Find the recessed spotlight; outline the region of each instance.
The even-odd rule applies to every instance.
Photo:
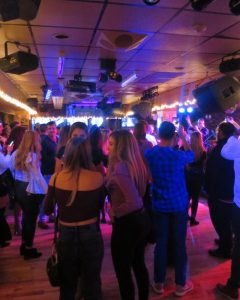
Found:
[[[67,34],[63,33],[57,33],[53,35],[54,38],[59,39],[68,39],[69,37]]]
[[[160,2],[160,0],[143,0],[144,3],[150,6],[156,5],[156,4]]]
[[[184,67],[180,66],[178,66],[174,68],[176,69],[174,70],[182,71],[180,70],[184,70]]]

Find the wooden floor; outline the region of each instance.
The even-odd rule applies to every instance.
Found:
[[[20,237],[14,237],[10,247],[0,249],[0,300],[10,299],[27,300],[57,300],[59,294],[57,288],[52,288],[49,284],[46,276],[45,269],[46,260],[50,253],[51,249],[52,225],[50,230],[37,229],[35,244],[44,255],[39,259],[30,261],[25,261],[19,255]],[[208,209],[203,202],[199,207],[199,212],[198,219],[201,225],[194,227],[189,227],[188,232],[187,243],[189,259],[189,268],[190,276],[194,284],[194,290],[183,298],[186,299],[202,300],[225,299],[225,298],[217,294],[214,290],[216,283],[220,282],[224,283],[229,276],[230,266],[230,261],[213,258],[208,256],[207,249],[214,247],[213,240],[216,236],[209,219]],[[110,245],[111,225],[102,225],[102,229],[105,245],[105,254],[102,272],[102,282],[103,286],[104,300],[120,299],[116,280],[112,265],[110,251]],[[173,270],[169,269],[166,282],[166,293],[162,296],[156,295],[151,290],[150,300],[165,299],[178,299],[173,295],[174,287],[174,275]],[[153,262],[153,246],[149,246],[146,250],[146,258],[150,276],[152,280]],[[11,224],[12,219],[10,216],[8,219]]]

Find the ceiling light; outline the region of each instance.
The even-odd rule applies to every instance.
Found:
[[[211,2],[216,1],[214,0],[190,0],[190,2],[192,6],[193,9],[197,11],[200,11],[207,7]]]
[[[121,87],[124,87],[136,80],[138,77],[136,73],[134,73],[128,77],[122,82]]]
[[[187,111],[188,113],[192,113],[193,112],[193,108],[191,107],[187,107]]]
[[[160,2],[160,0],[143,0],[144,3],[150,6],[156,5],[156,4]]]
[[[65,61],[64,55],[64,51],[62,51],[59,53],[58,62],[58,66],[57,71],[58,79],[62,78],[63,74],[64,66],[64,59]]]
[[[52,97],[54,108],[55,109],[62,109],[63,103],[63,96],[54,96]]]
[[[236,15],[240,15],[240,0],[230,0],[229,6],[232,13]]]
[[[121,74],[119,74],[115,72],[109,72],[108,74],[109,78],[118,82],[122,82],[122,78]]]
[[[44,100],[48,101],[50,98],[52,94],[52,90],[47,84],[42,86],[41,87],[41,88],[43,92],[43,96]]]
[[[184,107],[180,107],[178,110],[179,113],[185,113],[185,108]]]

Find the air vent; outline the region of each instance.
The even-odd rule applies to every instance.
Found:
[[[121,49],[125,51],[129,51],[135,49],[140,46],[140,45],[148,36],[145,34],[139,34],[127,32],[101,32],[98,37],[97,41],[96,46],[99,47],[109,50],[114,51],[118,49]]]

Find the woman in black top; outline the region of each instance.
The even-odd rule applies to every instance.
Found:
[[[190,142],[191,150],[194,152],[195,156],[195,161],[187,166],[186,173],[187,191],[188,189],[189,199],[193,201],[191,201],[191,208],[190,225],[193,226],[197,225],[200,223],[196,220],[196,216],[198,207],[199,197],[201,189],[203,183],[204,173],[204,167],[206,159],[206,153],[205,149],[203,145],[203,141],[201,133],[196,131],[191,134],[190,138]]]

